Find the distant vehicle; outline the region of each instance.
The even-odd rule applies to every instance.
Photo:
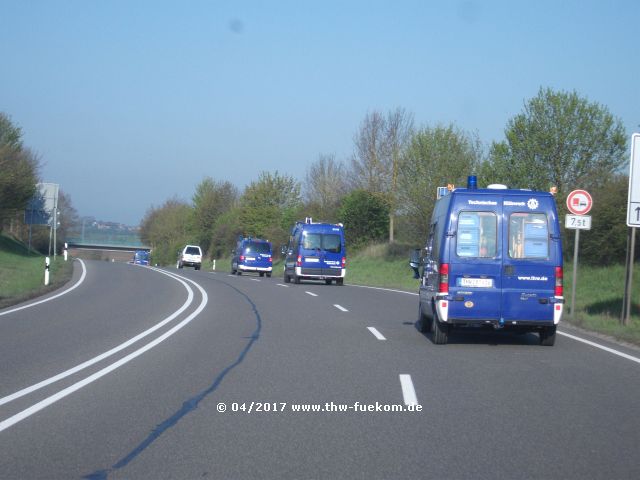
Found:
[[[343,285],[346,272],[346,253],[344,235],[344,229],[342,224],[314,223],[310,217],[303,222],[297,222],[292,228],[288,245],[282,245],[281,252],[285,256],[284,277],[285,284],[291,282],[298,283],[302,280],[324,280],[328,286],[335,280],[336,285]]]
[[[186,245],[180,253],[179,251],[179,255],[177,263],[177,268],[181,269],[185,266],[191,266],[196,270],[200,270],[202,262],[202,251],[200,246],[194,245]]]
[[[139,250],[134,253],[133,260],[134,265],[135,264],[142,265],[150,265],[150,255],[148,251],[143,250]]]
[[[505,328],[525,332],[539,332],[541,345],[551,346],[555,343],[556,329],[563,312],[563,262],[560,231],[554,196],[549,192],[509,189],[502,185],[491,185],[485,189],[478,189],[473,175],[469,180],[468,188],[438,189],[443,195],[436,202],[432,216],[424,257],[419,259],[414,251],[410,261],[415,270],[422,267],[421,281],[419,289],[419,325],[422,332],[433,332],[432,339],[435,344],[446,344],[451,328],[488,326],[497,329]]]
[[[251,237],[238,240],[236,247],[232,252],[231,269],[231,273],[240,275],[244,272],[257,272],[261,277],[266,274],[270,278],[272,274],[272,245],[268,240],[249,238]]]

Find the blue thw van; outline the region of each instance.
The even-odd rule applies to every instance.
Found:
[[[282,253],[285,257],[284,266],[284,282],[288,284],[292,280],[299,284],[302,279],[317,280],[324,280],[327,285],[335,281],[336,285],[343,285],[346,272],[346,255],[343,224],[314,223],[310,217],[303,222],[298,222],[293,226],[289,240],[289,245],[282,245]]]
[[[244,272],[257,272],[261,277],[266,275],[271,278],[272,270],[272,244],[266,239],[250,238],[242,238],[238,240],[236,247],[232,253],[231,268],[231,273],[240,275]]]
[[[469,177],[469,188],[456,188],[440,197],[436,202],[432,216],[424,257],[418,262],[423,268],[419,290],[419,326],[421,331],[433,333],[433,343],[446,344],[451,328],[482,326],[539,332],[540,344],[550,346],[555,342],[556,327],[563,313],[563,262],[560,230],[554,195],[547,192],[511,189],[501,185],[491,185],[485,189],[477,189],[475,177]]]

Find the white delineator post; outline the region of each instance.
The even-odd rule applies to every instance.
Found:
[[[68,245],[66,242],[64,245],[64,252],[63,250],[64,258],[65,263],[68,259]]]
[[[50,275],[49,266],[50,268],[50,259],[51,258],[47,257],[45,259],[45,270],[44,285],[47,286],[49,285]]]

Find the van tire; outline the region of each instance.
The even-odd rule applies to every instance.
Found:
[[[289,283],[291,282],[291,278],[290,276],[286,274],[286,271],[284,274],[284,283]]]
[[[556,325],[548,327],[544,327],[539,333],[540,339],[540,345],[545,346],[553,346],[555,342],[556,334]]]
[[[325,279],[325,284],[327,285],[331,285],[332,281],[331,279]]]
[[[435,314],[432,323],[432,340],[434,344],[441,345],[447,344],[450,326],[442,323],[438,319]]]
[[[336,285],[341,286],[345,285],[344,284],[344,280],[343,278],[340,278],[336,279]]]
[[[418,328],[421,333],[430,333],[432,330],[432,326],[433,320],[426,317],[422,309],[422,305],[419,301],[418,318]]]
[[[301,282],[300,277],[298,275],[294,274],[293,276],[293,280],[295,284],[300,284]]]
[[[271,272],[267,272],[266,275],[269,279],[272,275]]]

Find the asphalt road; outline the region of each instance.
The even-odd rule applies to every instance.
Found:
[[[76,261],[72,283],[27,308],[0,310],[0,479],[363,478],[640,479],[640,351],[564,329],[553,347],[539,347],[537,336],[490,332],[452,334],[448,345],[438,347],[416,329],[417,295],[406,292],[318,283],[284,284],[281,277],[234,276],[221,272],[149,268],[119,263]]]

